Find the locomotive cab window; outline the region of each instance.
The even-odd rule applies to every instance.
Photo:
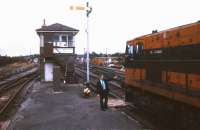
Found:
[[[135,53],[135,47],[132,45],[127,45],[127,51],[126,52],[128,56],[133,56]]]
[[[133,54],[133,48],[132,50],[133,46],[129,45],[128,48],[128,54],[131,55]]]
[[[142,54],[142,52],[144,47],[142,42],[140,42],[136,44],[136,54]]]

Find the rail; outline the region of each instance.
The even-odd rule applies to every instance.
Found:
[[[28,73],[27,74],[12,80],[8,82],[6,82],[0,85],[0,96],[1,94],[0,99],[1,99],[0,102],[0,117],[2,116],[7,109],[12,103],[20,93],[27,84],[32,81],[37,77],[38,77],[39,74],[37,72],[37,68],[36,70]]]
[[[125,92],[124,88],[121,87],[121,83],[120,85],[119,82],[111,81],[109,82],[110,90],[109,94],[117,98],[124,99],[125,97]],[[96,73],[91,72],[90,75],[90,84],[92,85],[92,89],[95,90],[97,89],[95,87],[99,77],[97,73],[103,73],[101,72],[105,70],[101,70],[95,69]],[[80,68],[81,67],[75,67],[75,71],[76,75],[83,79],[84,79],[85,75],[86,75],[86,71],[85,70]],[[110,73],[106,73],[107,75]]]

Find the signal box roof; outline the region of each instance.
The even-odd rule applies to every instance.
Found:
[[[36,30],[37,33],[50,32],[72,32],[76,34],[79,30],[75,29],[71,27],[70,27],[57,23],[53,24],[48,26],[44,25],[40,28]]]

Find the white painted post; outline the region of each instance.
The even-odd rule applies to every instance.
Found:
[[[86,3],[87,10],[86,11],[87,23],[87,27],[86,31],[87,35],[87,49],[86,47],[87,51],[86,49],[87,53],[87,57],[86,59],[87,65],[87,82],[89,82],[90,81],[89,76],[89,15],[92,11],[92,9],[93,8],[89,7],[89,2]]]
[[[87,39],[87,45],[86,49],[87,53],[86,61],[87,65],[87,82],[89,82],[89,16],[92,11],[92,7],[89,6],[89,2],[86,3],[86,9],[85,7],[77,6],[73,7],[75,6],[70,6],[70,10],[86,10],[87,24],[86,31],[87,37],[86,41]]]

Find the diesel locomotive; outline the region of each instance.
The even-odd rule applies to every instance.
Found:
[[[134,104],[150,110],[151,111],[157,113],[162,111],[172,115],[172,117],[179,113],[179,123],[186,121],[186,118],[191,118],[194,120],[199,120],[200,118],[200,51],[200,21],[197,22],[165,30],[159,32],[156,30],[152,31],[152,33],[129,40],[126,45],[125,66],[125,83],[124,83],[126,90],[126,101],[134,103]],[[195,128],[199,126],[197,122],[196,125],[191,125]],[[188,121],[184,124],[190,124]],[[190,115],[186,115],[187,112]]]

